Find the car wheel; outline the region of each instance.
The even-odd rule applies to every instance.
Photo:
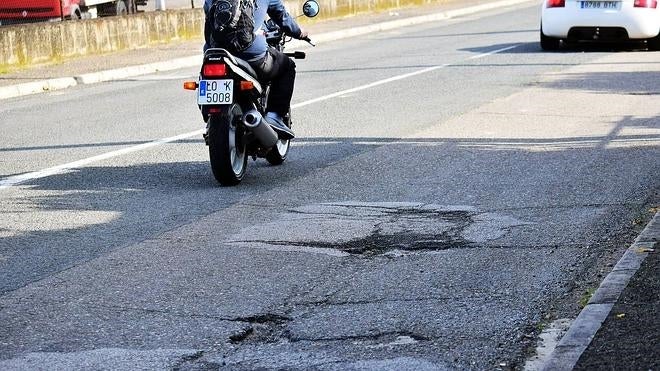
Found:
[[[647,40],[647,46],[649,50],[656,51],[660,51],[660,33],[655,37]]]
[[[550,51],[554,51],[559,49],[560,45],[560,39],[558,38],[550,37],[545,35],[541,29],[540,34],[540,41],[541,47],[543,50]]]

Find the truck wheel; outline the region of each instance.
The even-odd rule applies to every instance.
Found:
[[[67,19],[72,20],[79,20],[82,18],[82,14],[81,10],[77,7],[73,7],[72,5],[71,9],[71,12]]]
[[[118,16],[123,15],[127,15],[128,13],[128,8],[125,1],[123,0],[118,0],[115,4],[115,14]]]
[[[137,13],[137,7],[134,0],[125,0],[125,1],[127,8],[128,14],[133,14]]]

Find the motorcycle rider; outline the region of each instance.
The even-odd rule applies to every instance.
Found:
[[[293,92],[296,72],[294,61],[279,51],[267,45],[265,32],[262,28],[267,15],[277,24],[286,35],[299,39],[304,39],[308,37],[308,33],[301,28],[289,14],[281,0],[241,0],[245,1],[254,1],[254,9],[253,13],[255,37],[251,44],[242,50],[231,50],[225,46],[228,51],[237,57],[247,61],[257,74],[260,81],[270,82],[271,86],[268,98],[265,120],[276,130],[281,139],[292,139],[294,135],[293,131],[284,123],[284,119],[288,113]],[[209,48],[219,47],[211,36],[211,25],[209,21],[209,12],[215,0],[205,0],[204,9],[207,20],[205,24],[205,39],[204,52]],[[243,25],[239,21],[238,28]]]

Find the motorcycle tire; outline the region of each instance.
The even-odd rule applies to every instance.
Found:
[[[239,124],[242,117],[242,110],[238,104],[233,104],[228,110],[218,114],[214,114],[209,117],[208,139],[210,159],[211,166],[214,177],[219,183],[225,186],[232,186],[240,183],[246,173],[248,156],[245,142],[243,141],[244,132],[242,128]]]

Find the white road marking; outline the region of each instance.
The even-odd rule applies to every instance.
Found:
[[[521,45],[519,44],[515,45],[514,45],[507,47],[506,47],[488,52],[467,58],[470,60],[478,59],[495,54],[513,49]]]
[[[143,150],[164,144],[202,135],[204,131],[203,129],[187,133],[142,144],[114,151],[45,169],[33,172],[8,177],[0,180],[0,190],[6,189],[29,181],[63,173],[96,162]],[[363,90],[400,80],[438,70],[453,65],[451,64],[444,64],[426,68],[406,74],[395,76],[364,85],[349,89],[312,99],[292,105],[292,108],[298,108]],[[467,60],[478,59],[508,50],[512,49],[521,45],[519,44],[484,53],[468,58]]]
[[[197,80],[198,76],[193,74],[183,75],[160,75],[140,76],[127,78],[124,80],[133,81],[158,81],[177,80],[181,80],[192,79]]]
[[[424,69],[378,81],[368,84],[341,91],[292,105],[292,108],[298,108],[337,97],[339,97],[356,92],[392,82],[427,73],[453,65],[454,64],[444,64],[430,67]],[[468,60],[478,59],[515,48],[521,44],[511,46],[495,50],[468,58]]]
[[[73,169],[82,167],[91,163],[108,159],[154,147],[159,145],[186,139],[193,136],[202,135],[205,130],[198,130],[196,131],[150,142],[122,149],[83,159],[73,162],[53,167],[38,171],[13,176],[0,180],[0,190],[5,189],[32,180],[63,173]]]
[[[337,92],[302,102],[292,105],[292,108],[298,108],[334,98],[343,96],[352,93],[396,81],[437,70],[451,65],[449,64],[444,64],[442,65],[434,66],[406,74],[392,77],[387,79],[381,80],[368,84],[345,90]]]

